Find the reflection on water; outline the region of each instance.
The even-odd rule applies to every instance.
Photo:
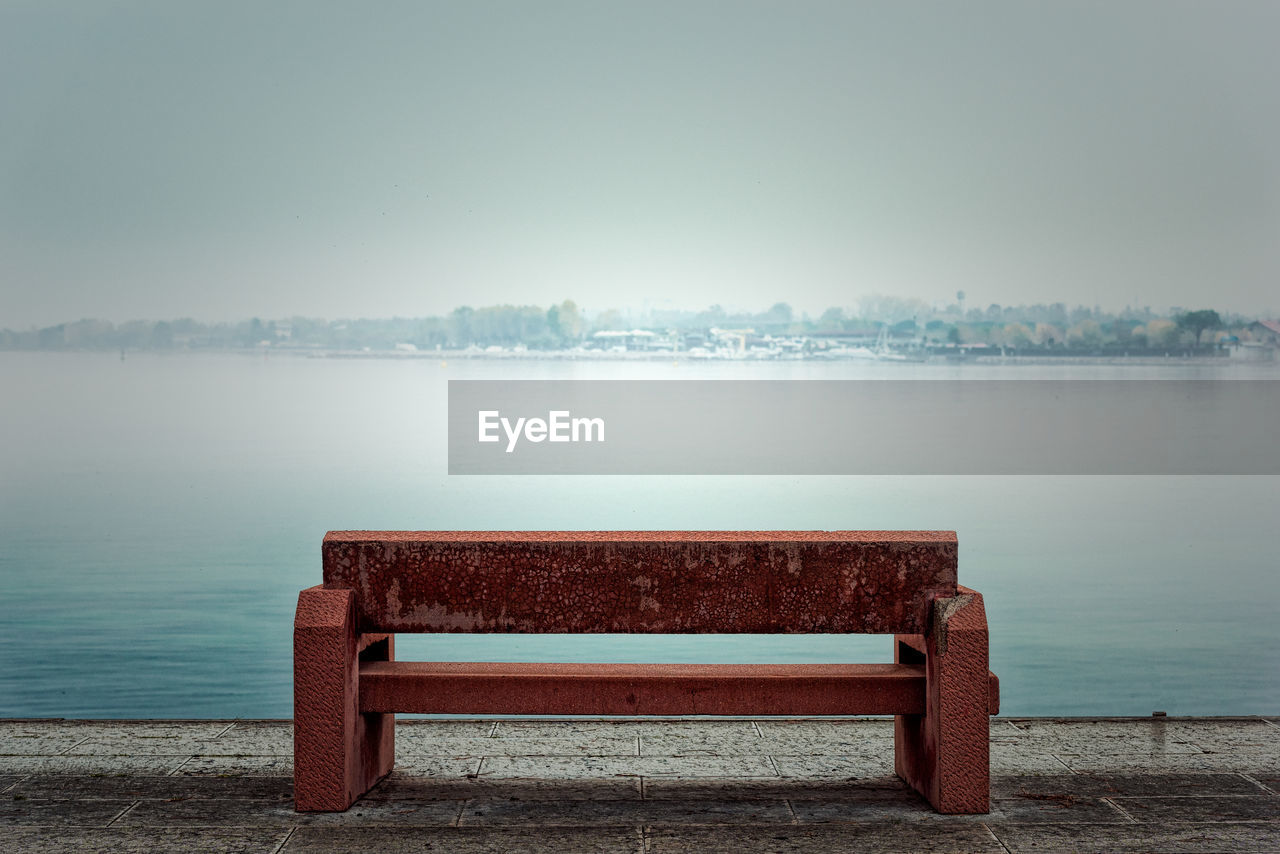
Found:
[[[7,615],[0,623],[0,716],[287,717],[291,712],[291,615],[298,589],[319,582],[319,541],[327,528],[622,529],[948,528],[960,532],[960,579],[985,593],[992,630],[992,666],[1002,679],[1003,711],[1009,714],[1238,714],[1276,711],[1280,704],[1280,634],[1274,630],[1274,516],[1280,477],[451,477],[445,474],[445,384],[448,379],[891,378],[1280,378],[1276,367],[1122,367],[922,366],[789,363],[670,364],[336,360],[226,355],[133,355],[125,362],[95,354],[0,353],[0,483],[0,575]],[[399,639],[402,658],[519,660],[888,660],[891,645],[882,637],[443,637]]]

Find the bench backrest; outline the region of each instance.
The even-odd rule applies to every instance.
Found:
[[[409,532],[333,531],[323,542],[324,587],[354,590],[361,632],[623,633],[920,633],[925,630],[930,599],[957,594],[957,541],[954,531],[575,532]]]

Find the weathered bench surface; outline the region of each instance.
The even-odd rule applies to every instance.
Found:
[[[367,632],[714,633],[919,633],[925,630],[930,600],[957,594],[957,541],[953,531],[848,531],[472,532],[334,531],[325,536],[323,547],[323,586],[355,590],[360,629]]]
[[[949,531],[583,532],[420,532],[345,531],[328,533],[323,543],[323,585],[301,591],[295,622],[295,807],[300,810],[344,810],[394,767],[395,712],[472,714],[701,715],[895,715],[895,771],[943,813],[985,813],[989,806],[988,715],[998,712],[998,683],[988,669],[988,630],[981,594],[957,584],[957,536]],[[895,635],[892,664],[682,664],[395,662],[394,635],[399,632],[640,633],[875,633]]]

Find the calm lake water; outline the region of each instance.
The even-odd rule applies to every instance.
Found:
[[[450,477],[446,474],[445,409],[447,379],[1222,378],[1280,378],[1277,366],[1061,367],[765,363],[671,364],[338,359],[217,355],[0,354],[0,716],[121,717],[287,717],[291,715],[291,622],[297,591],[320,581],[320,540],[327,529],[957,529],[961,581],[984,592],[992,631],[992,668],[1001,678],[1004,713],[1018,715],[1251,714],[1280,711],[1280,630],[1276,629],[1278,477]],[[453,636],[400,638],[399,657],[444,660],[889,661],[890,641],[882,637]]]

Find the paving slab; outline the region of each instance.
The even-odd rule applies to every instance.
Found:
[[[657,730],[667,736],[708,737],[735,732],[759,734],[751,720],[617,720],[565,720],[503,720],[498,722],[496,737],[503,738],[521,737],[528,738],[632,737],[654,734]]]
[[[408,717],[397,715],[396,720],[396,739],[404,737],[411,738],[418,734],[428,737],[492,737],[495,730],[499,725],[499,720],[461,720],[427,719]],[[567,734],[562,730],[558,736],[554,734],[550,737],[563,737]]]
[[[991,786],[992,797],[1078,796],[1085,797],[1255,795],[1261,792],[1258,786],[1238,774],[1143,774],[1139,775],[1075,774],[1062,773],[1053,775],[993,776]]]
[[[1004,736],[1006,729],[1011,731],[1015,734],[1025,734],[1025,729],[1018,724],[1021,722],[1028,721],[1033,722],[1047,719],[1043,718],[1019,719],[1004,717],[991,717],[989,720],[989,728],[992,735],[1000,734]]]
[[[768,753],[765,740],[753,731],[734,731],[728,732],[710,733],[704,736],[688,735],[667,735],[663,734],[643,735],[637,738],[639,755],[646,756],[688,756],[729,755],[742,753],[764,755]]]
[[[241,776],[264,776],[291,777],[293,773],[293,763],[292,756],[207,756],[202,755],[188,757],[177,770],[177,774],[185,776],[197,776],[204,775],[236,777]]]
[[[402,740],[397,732],[396,756],[465,756],[469,757],[504,756],[637,756],[637,738],[595,736],[580,738],[485,738],[451,737],[440,738],[420,737]]]
[[[20,795],[0,798],[0,825],[20,825],[104,827],[136,802],[132,800],[60,800],[29,798]]]
[[[293,755],[293,732],[292,725],[266,724],[254,724],[238,724],[213,739],[201,742],[198,748],[192,752],[207,755]]]
[[[748,852],[766,851],[775,854],[913,854],[926,851],[932,854],[1008,854],[981,823],[949,825],[924,822],[891,822],[883,824],[803,825],[762,828],[700,828],[650,827],[646,834],[649,854],[670,854],[694,851],[704,854],[741,854]]]
[[[829,737],[797,733],[777,733],[768,730],[758,742],[756,749],[771,755],[819,755],[835,753],[842,754],[883,754],[892,755],[894,750],[894,740],[891,732],[887,735],[880,733],[865,736],[855,733],[841,732]]]
[[[854,718],[758,719],[754,722],[763,736],[789,736],[817,738],[893,738],[895,720],[891,717],[881,717],[871,718]],[[991,737],[1006,736],[1015,737],[1025,733],[1006,718],[992,717],[989,724]]]
[[[83,738],[67,750],[67,755],[145,755],[187,755],[200,752],[207,745],[212,745],[229,725],[222,723],[211,725],[178,725],[158,726],[151,730],[141,723],[131,722],[112,725],[91,725],[80,731]]]
[[[992,799],[990,813],[984,817],[967,817],[971,819],[981,818],[984,822],[1003,821],[1018,823],[1103,823],[1126,822],[1131,819],[1108,799],[1072,795],[1068,797],[1045,798],[1036,796],[1020,796]],[[930,812],[930,820],[942,820],[946,818]]]
[[[1047,738],[1066,738],[1076,735],[1087,735],[1097,738],[1145,738],[1150,739],[1167,737],[1170,731],[1171,722],[1180,719],[1157,718],[1107,719],[1072,718],[1006,718],[1001,720],[1025,735]],[[1191,722],[1194,727],[1201,728],[1215,726],[1217,722],[1213,719],[1197,719]]]
[[[480,773],[482,777],[551,778],[591,778],[620,776],[747,777],[777,777],[778,773],[768,758],[759,756],[657,757],[499,757],[485,757]]]
[[[1139,822],[1168,822],[1187,821],[1198,822],[1243,821],[1280,821],[1280,797],[1259,791],[1256,795],[1241,796],[1151,797],[1131,797],[1116,799],[1116,803],[1127,813]]]
[[[605,827],[533,828],[462,827],[433,829],[429,835],[419,830],[395,828],[351,828],[303,827],[295,830],[279,854],[371,854],[409,854],[449,852],[453,854],[508,854],[512,852],[548,851],[557,854],[644,854],[643,840],[638,829]]]
[[[36,729],[30,730],[17,729],[0,732],[0,756],[25,755],[57,755],[70,749],[86,737],[64,728],[55,730],[45,727]]]
[[[1137,754],[1081,755],[1057,754],[1072,771],[1102,773],[1148,772],[1169,773],[1222,773],[1239,772],[1253,774],[1280,773],[1280,756],[1259,755],[1243,752],[1203,754],[1167,754],[1163,755]]]
[[[186,757],[206,752],[204,748],[210,743],[191,740],[166,742],[133,744],[126,740],[107,740],[91,739],[81,742],[60,755],[72,757],[141,757],[145,756],[168,757]]]
[[[156,775],[166,775],[176,770],[189,757],[175,756],[9,756],[0,758],[0,766],[7,772],[23,774],[51,774],[84,775],[94,774],[116,776],[135,774]]]
[[[513,779],[461,776],[450,779],[407,775],[398,768],[365,796],[364,800],[464,800],[473,799],[492,800],[503,799],[527,801],[540,800],[563,800],[568,801],[641,799],[643,778],[637,776],[582,780],[566,779]]]
[[[847,796],[839,799],[831,798],[812,800],[799,795],[787,800],[799,824],[860,823],[878,823],[922,820],[931,814],[932,810],[924,799],[913,792],[905,790],[881,792],[876,797]]]
[[[893,737],[894,723],[893,718],[854,718],[852,719],[764,719],[756,721],[756,725],[763,736],[791,736],[813,738],[859,738],[881,736]]]
[[[69,729],[84,739],[99,740],[111,742],[135,741],[143,744],[156,741],[187,740],[197,741],[213,739],[233,725],[234,721],[189,721],[139,720],[121,721],[95,720],[91,721],[40,722],[37,727],[52,732]]]
[[[1073,797],[1044,799],[1036,798],[993,799],[990,814],[983,816],[939,816],[921,796],[906,790],[892,798],[849,798],[842,801],[831,800],[821,801],[791,800],[790,804],[800,823],[879,823],[895,821],[941,821],[949,823],[1003,820],[1022,822],[1076,822],[1109,823],[1128,820],[1120,811],[1102,799]]]
[[[1246,750],[1262,753],[1280,754],[1280,728],[1262,721],[1242,721],[1238,722],[1226,722],[1204,727],[1195,727],[1183,724],[1179,735],[1207,752],[1220,752]]]
[[[464,802],[434,801],[416,803],[397,801],[361,801],[344,813],[296,813],[291,804],[269,803],[254,800],[193,798],[187,799],[140,801],[117,821],[120,826],[142,826],[177,827],[181,826],[276,827],[335,825],[347,827],[379,825],[446,826],[455,824]]]
[[[1038,728],[1021,736],[1000,737],[1001,742],[1017,745],[1027,750],[1057,753],[1088,753],[1097,755],[1126,754],[1158,755],[1165,754],[1194,754],[1203,752],[1191,739],[1191,733],[1185,730],[1154,729],[1140,724],[1126,732],[1124,728],[1101,724],[1098,730],[1068,725],[1059,730],[1046,730]]]
[[[444,779],[467,778],[476,778],[484,757],[455,757],[415,756],[411,755],[396,759],[396,770],[407,776],[422,778]]]
[[[668,799],[684,800],[736,798],[741,799],[770,799],[841,800],[856,799],[897,798],[910,789],[896,775],[853,779],[834,779],[758,778],[736,779],[660,777],[642,779],[644,798],[653,800]]]
[[[770,757],[781,776],[791,778],[879,778],[893,773],[893,755],[876,754],[872,755],[803,755],[793,756],[779,755]]]
[[[1140,721],[1074,721],[1066,722],[1044,721],[1019,721],[1014,725],[1030,738],[1057,745],[1053,750],[1070,753],[1147,754],[1214,752],[1250,750],[1256,753],[1280,754],[1280,729],[1260,720],[1226,720],[1144,719]]]
[[[1033,852],[1040,854],[1078,854],[1083,851],[1104,851],[1110,854],[1146,854],[1156,851],[1166,854],[1221,854],[1271,852],[1280,850],[1280,826],[1273,822],[1150,825],[1141,823],[1105,825],[1075,824],[1020,824],[992,822],[986,825],[1011,854]]]
[[[170,776],[52,776],[32,775],[13,786],[7,794],[19,794],[34,798],[73,799],[146,799],[161,800],[173,798],[236,798],[272,802],[293,801],[292,777],[266,777]]]
[[[1056,755],[1080,755],[1103,758],[1115,755],[1140,756],[1158,759],[1165,757],[1200,756],[1206,753],[1193,743],[1171,741],[1160,744],[1147,743],[1143,738],[1128,739],[1092,739],[1082,737],[1047,740],[1034,740],[1006,742],[1002,740],[995,743],[1013,747],[1010,753],[1048,753]]]
[[[546,801],[485,800],[469,802],[462,812],[459,825],[575,826],[601,825],[630,827],[652,824],[730,825],[735,824],[791,824],[793,816],[784,800],[763,800],[709,799],[690,801],[628,799],[630,800]]]
[[[40,719],[0,718],[0,734],[9,735],[21,733],[75,733],[80,738],[107,733],[133,732],[137,734],[163,736],[174,733],[209,737],[235,724],[236,720],[216,720],[210,719],[188,720],[158,719],[74,719],[52,718]],[[286,721],[265,721],[273,725],[286,724]]]
[[[1250,774],[1249,776],[1263,786],[1271,790],[1272,792],[1280,794],[1280,773],[1264,773],[1260,774]]]
[[[1020,745],[997,742],[989,744],[989,758],[991,773],[996,774],[1049,774],[1070,773],[1071,769],[1061,759],[1057,754],[1041,749]]]
[[[28,854],[80,854],[110,852],[114,854],[191,854],[195,852],[212,852],[216,854],[273,854],[289,834],[281,830],[214,829],[114,828],[103,829],[61,828],[54,834],[45,828],[0,828],[0,850]]]

